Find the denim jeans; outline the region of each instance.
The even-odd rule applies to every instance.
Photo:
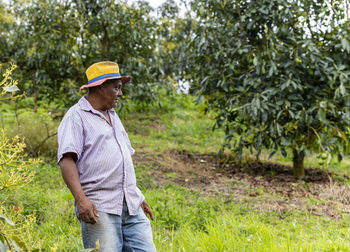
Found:
[[[153,242],[152,233],[150,222],[144,213],[141,206],[135,216],[130,216],[128,212],[126,204],[124,199],[123,211],[121,216],[97,211],[99,215],[97,218],[98,223],[93,225],[82,221],[77,213],[77,208],[74,209],[81,224],[82,235],[84,248],[96,248],[96,241],[99,240],[100,247],[99,251],[107,252],[157,252]]]

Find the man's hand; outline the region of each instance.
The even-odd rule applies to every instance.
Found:
[[[82,189],[80,182],[76,165],[75,161],[77,160],[77,154],[75,153],[69,152],[64,154],[63,158],[60,160],[59,165],[61,168],[62,175],[65,182],[72,193],[76,201],[77,207],[78,212],[80,219],[87,223],[95,224],[97,221],[95,217],[98,217],[98,213],[97,213],[95,205],[86,197]]]
[[[85,223],[96,224],[97,222],[96,217],[99,217],[95,205],[86,197],[84,197],[76,201],[79,217],[80,217],[82,221],[87,222]]]
[[[148,215],[146,214],[148,214],[153,222],[154,218],[152,211],[150,207],[147,203],[148,202],[144,201],[141,203],[141,206],[146,216]]]

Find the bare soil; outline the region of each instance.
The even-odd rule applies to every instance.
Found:
[[[249,205],[261,211],[273,211],[282,212],[288,210],[305,210],[317,216],[325,216],[338,219],[342,217],[342,213],[350,213],[350,188],[343,182],[349,178],[344,175],[334,174],[327,170],[305,168],[305,178],[299,179],[293,175],[292,167],[276,163],[257,161],[238,162],[229,156],[218,157],[215,153],[207,154],[191,153],[184,151],[171,151],[156,153],[144,150],[135,153],[133,157],[135,165],[151,167],[146,174],[152,177],[158,185],[170,183],[175,183],[205,195],[219,196],[228,201],[233,201]]]

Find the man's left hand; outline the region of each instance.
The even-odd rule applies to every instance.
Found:
[[[144,201],[141,203],[141,206],[146,216],[148,215],[146,214],[148,214],[153,222],[154,218],[152,211],[150,207],[147,203],[148,202]]]

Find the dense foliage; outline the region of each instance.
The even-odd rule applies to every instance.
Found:
[[[67,108],[80,97],[79,86],[86,83],[84,71],[90,64],[102,60],[116,60],[120,65],[122,74],[127,74],[133,77],[131,84],[124,87],[126,97],[146,106],[157,100],[158,91],[167,83],[173,87],[178,83],[190,83],[190,92],[198,95],[198,102],[203,100],[207,110],[216,116],[216,126],[225,128],[227,145],[235,148],[240,156],[244,148],[255,148],[258,157],[264,147],[270,150],[272,155],[279,150],[286,156],[289,150],[293,153],[295,174],[303,176],[303,158],[313,150],[321,153],[320,157],[329,160],[336,154],[340,161],[346,151],[349,138],[348,126],[350,122],[349,78],[350,28],[345,16],[348,1],[318,1],[312,0],[296,1],[280,0],[276,1],[238,0],[214,1],[192,0],[183,6],[192,7],[185,12],[178,7],[175,1],[167,1],[157,11],[157,15],[146,1],[118,1],[106,0],[94,1],[88,0],[56,1],[40,0],[31,1],[13,0],[6,4],[0,3],[0,57],[3,62],[13,60],[22,68],[17,77],[21,79],[21,86],[33,99],[34,113],[40,104],[54,103],[56,107]]]
[[[283,155],[287,155],[287,150],[292,149],[295,175],[304,176],[303,162],[304,156],[315,150],[322,152],[325,159],[336,153],[341,160],[349,141],[350,107],[349,78],[350,30],[349,21],[344,22],[344,9],[341,1],[332,1],[333,5],[329,9],[330,1],[289,1],[285,0],[273,1],[264,0],[260,1],[212,1],[194,0],[191,5],[196,14],[196,22],[193,28],[193,34],[188,39],[186,65],[187,76],[192,85],[192,91],[196,93],[200,99],[205,98],[207,109],[217,113],[216,122],[218,127],[226,128],[226,137],[229,147],[232,141],[240,155],[244,147],[255,148],[259,154],[263,148],[272,149],[272,154],[279,149]],[[241,138],[237,141],[233,141],[237,133]]]
[[[84,72],[89,65],[102,60],[114,60],[120,65],[122,75],[132,75],[132,84],[126,86],[126,94],[131,98],[141,103],[148,104],[156,100],[157,87],[162,81],[161,67],[158,63],[156,51],[156,36],[158,27],[155,18],[151,13],[152,9],[146,1],[139,1],[129,5],[126,1],[93,1],[81,0],[67,1],[57,0],[53,1],[43,0],[29,1],[14,0],[3,11],[16,22],[9,22],[10,18],[0,20],[0,27],[4,27],[1,32],[0,47],[0,58],[2,62],[14,61],[21,66],[22,71],[16,77],[21,79],[25,89],[29,95],[34,97],[34,111],[36,110],[39,101],[53,101],[64,106],[68,106],[75,102],[80,95],[78,91],[80,86],[87,83]]]
[[[348,151],[350,114],[349,58],[350,50],[350,23],[345,18],[349,0],[275,0],[182,0],[183,6],[191,9],[181,9],[174,0],[166,1],[155,13],[146,0],[133,1],[123,0],[0,0],[0,72],[5,72],[0,81],[0,101],[17,98],[15,102],[1,103],[0,158],[0,250],[34,251],[38,250],[69,251],[82,248],[79,224],[74,215],[74,199],[62,179],[55,159],[57,147],[56,130],[63,111],[76,102],[81,95],[78,88],[86,82],[84,71],[90,64],[103,60],[112,60],[119,63],[122,75],[132,75],[132,82],[123,89],[130,111],[123,110],[119,113],[137,151],[134,158],[138,184],[153,208],[156,218],[152,224],[155,242],[159,251],[276,250],[349,250],[348,213],[349,198],[347,185],[337,186],[336,174],[326,174],[335,183],[315,185],[278,174],[272,168],[267,176],[254,173],[250,165],[239,167],[232,159],[232,155],[217,158],[210,154],[219,149],[222,141],[222,131],[210,132],[213,118],[216,122],[215,128],[224,128],[226,144],[241,156],[244,148],[255,149],[258,157],[264,148],[270,150],[271,156],[279,150],[285,157],[289,151],[293,156],[295,176],[304,176],[303,159],[314,150],[335,169],[348,171],[349,157],[341,165],[331,158],[336,154],[340,161]],[[179,83],[190,84],[190,92],[198,97],[196,105],[194,96],[183,94],[169,95]],[[26,96],[11,94],[19,88],[27,92]],[[163,106],[142,110],[157,101]],[[16,62],[20,69],[12,80],[15,65],[11,61]],[[274,178],[284,177],[277,181],[278,187],[273,190]],[[39,161],[28,156],[46,159],[39,167]],[[313,156],[306,160],[315,167]],[[279,161],[286,162],[287,158],[277,156]],[[246,182],[251,171],[251,182]]]

